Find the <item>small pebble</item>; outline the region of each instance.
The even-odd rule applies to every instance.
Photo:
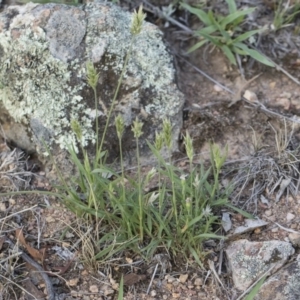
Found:
[[[78,282],[79,282],[79,278],[73,278],[75,279],[71,279],[67,281],[67,284],[70,286],[77,286]]]
[[[174,277],[170,276],[170,278],[169,276],[167,280],[169,284],[170,283],[171,283],[175,281],[176,279]]]
[[[292,224],[291,224],[290,228],[295,230],[295,228],[296,230],[298,225],[294,223]]]
[[[293,95],[289,92],[284,92],[279,96],[282,97],[290,99],[292,96]]]
[[[202,278],[197,278],[194,280],[194,284],[199,286],[203,284],[203,282]]]
[[[223,90],[219,85],[214,85],[214,90],[219,93],[220,92],[224,91]]]
[[[9,202],[12,206],[16,204],[16,203],[15,199],[10,198],[9,201]]]
[[[98,293],[99,291],[97,285],[92,285],[89,287],[89,291],[92,293]]]
[[[289,239],[293,245],[299,247],[300,245],[300,234],[296,233],[291,233],[288,235]]]
[[[263,213],[268,217],[270,217],[272,214],[272,210],[267,210]]]
[[[288,213],[286,218],[288,222],[294,219],[295,217],[295,215],[291,213]]]
[[[179,278],[179,280],[181,283],[185,283],[186,282],[188,278],[188,274],[181,274]]]
[[[246,90],[243,96],[245,98],[249,101],[252,102],[257,102],[258,100],[257,95],[253,92],[249,90]]]
[[[5,212],[6,211],[6,207],[5,203],[1,202],[0,205],[0,211]]]
[[[280,106],[284,108],[282,109],[288,110],[290,107],[290,100],[287,98],[278,98],[275,100],[276,106]]]
[[[178,281],[173,281],[172,284],[172,285],[176,287],[181,283]]]
[[[256,228],[254,231],[255,234],[260,234],[261,233],[261,229],[260,228]]]

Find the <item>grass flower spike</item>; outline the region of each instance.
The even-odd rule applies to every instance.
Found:
[[[115,123],[117,134],[119,139],[121,139],[122,136],[124,132],[125,126],[124,120],[121,115],[118,115],[115,119]]]
[[[92,62],[88,61],[86,65],[87,77],[88,84],[95,90],[97,86],[99,77],[99,75],[96,70]]]
[[[169,150],[172,148],[172,126],[170,120],[167,119],[163,121],[163,128],[164,140],[165,144]]]
[[[132,35],[136,35],[140,34],[141,30],[142,30],[142,26],[143,22],[146,17],[146,15],[147,14],[143,13],[143,7],[142,4],[139,8],[138,12],[135,11],[133,15],[133,17],[130,31]]]
[[[143,123],[138,120],[138,118],[136,118],[136,120],[132,123],[134,123],[132,127],[132,132],[133,130],[134,136],[135,138],[139,138],[143,133],[142,131]]]

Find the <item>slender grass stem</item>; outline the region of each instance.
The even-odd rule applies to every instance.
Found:
[[[99,156],[102,151],[103,146],[107,131],[109,125],[109,121],[111,117],[116,101],[122,82],[123,79],[125,74],[129,59],[131,55],[133,45],[135,40],[135,36],[132,36],[129,50],[126,55],[122,71],[118,81],[117,88],[116,88],[109,112],[107,117],[107,121],[105,124],[104,130],[102,136],[100,145],[97,151],[98,151],[99,154]]]
[[[144,209],[142,193],[141,171],[140,159],[139,146],[139,139],[140,138],[136,137],[136,151],[138,166],[137,170],[138,174],[138,194],[139,212],[139,225],[140,237],[140,241],[142,242],[144,237],[143,222],[144,222],[143,217],[143,213]]]

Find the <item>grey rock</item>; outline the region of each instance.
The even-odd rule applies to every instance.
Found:
[[[282,267],[288,259],[295,251],[291,244],[287,242],[277,241],[256,242],[252,242],[245,240],[238,240],[230,243],[226,250],[227,259],[232,273],[232,277],[236,288],[242,291],[244,291],[253,283],[269,270],[272,274]]]
[[[265,282],[260,289],[259,293],[255,296],[254,300],[296,300],[300,299],[300,258],[298,254],[297,259],[286,266],[285,266],[275,274],[269,278]]]
[[[98,99],[100,139],[107,119],[107,114],[123,67],[126,54],[129,49],[131,39],[130,28],[132,15],[111,4],[92,3],[77,7],[55,4],[42,5],[30,3],[22,6],[11,6],[4,9],[0,14],[0,105],[6,109],[0,110],[0,121],[3,125],[6,138],[25,150],[36,150],[40,155],[45,154],[44,141],[52,145],[52,149],[57,155],[66,149],[68,145],[74,145],[75,149],[79,149],[75,134],[71,128],[71,121],[75,118],[79,123],[83,133],[81,142],[92,155],[95,147],[95,103],[92,89],[87,85],[86,74],[86,62],[91,59],[100,75],[97,89]],[[145,22],[141,33],[134,41],[128,66],[113,113],[104,147],[109,150],[110,159],[114,160],[118,155],[118,141],[113,121],[116,114],[121,114],[125,121],[126,128],[123,138],[123,146],[127,161],[135,155],[135,142],[131,127],[136,117],[144,123],[143,134],[140,144],[142,161],[148,162],[152,160],[146,141],[154,141],[155,133],[162,128],[162,119],[169,118],[173,126],[173,151],[177,150],[177,141],[182,123],[182,107],[185,99],[175,84],[175,73],[172,58],[162,40],[162,34],[154,25]],[[17,134],[12,129],[17,124],[23,138],[17,138]]]

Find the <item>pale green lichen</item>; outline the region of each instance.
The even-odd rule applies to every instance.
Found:
[[[73,118],[78,120],[82,127],[84,137],[83,146],[90,140],[94,140],[94,134],[92,130],[92,119],[88,117],[89,111],[83,103],[82,98],[79,94],[84,84],[78,85],[70,86],[71,73],[67,64],[53,57],[49,51],[49,44],[46,38],[45,33],[41,28],[37,27],[34,32],[28,27],[26,30],[22,29],[22,33],[19,38],[14,39],[9,31],[0,33],[0,44],[3,54],[0,58],[0,81],[4,87],[0,91],[0,99],[15,121],[31,125],[33,137],[41,143],[47,136],[44,135],[46,128],[50,139],[45,142],[50,142],[52,138],[63,148],[71,144],[76,145],[74,133],[70,129],[70,120]],[[74,61],[73,68],[79,68]],[[43,131],[39,126],[46,127]]]

